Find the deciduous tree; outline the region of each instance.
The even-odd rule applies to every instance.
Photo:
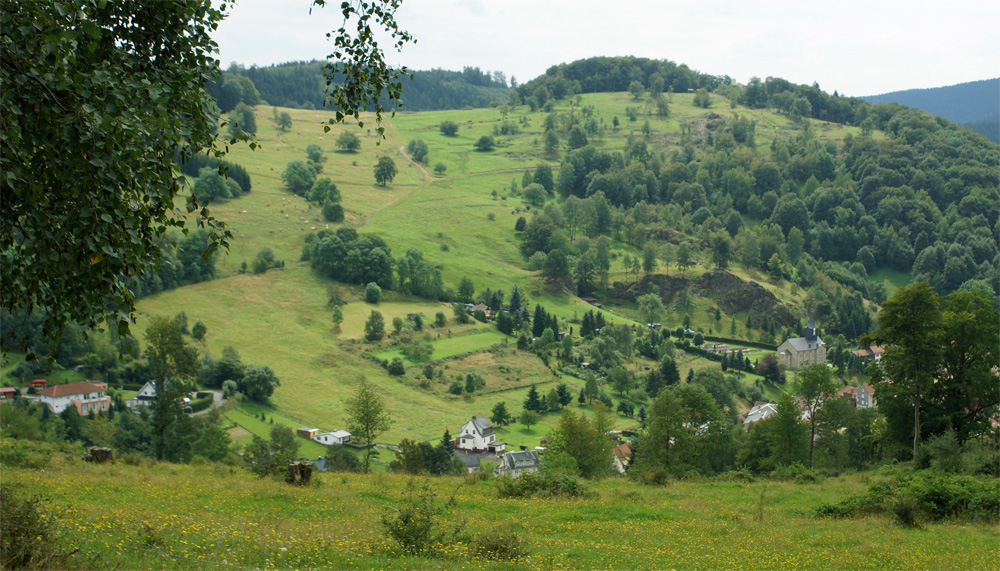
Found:
[[[349,431],[366,443],[364,469],[365,473],[369,472],[371,447],[378,436],[389,429],[393,421],[386,408],[384,400],[369,382],[363,380],[354,395],[347,400],[345,408]]]
[[[397,173],[396,167],[394,161],[389,157],[384,155],[379,158],[378,162],[374,167],[374,175],[376,182],[385,187],[387,183],[392,181]]]

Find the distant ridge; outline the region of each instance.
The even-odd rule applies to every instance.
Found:
[[[904,90],[878,95],[861,97],[866,101],[877,103],[893,102],[920,109],[944,118],[955,123],[966,125],[997,143],[997,119],[1000,114],[1000,77],[934,88]]]

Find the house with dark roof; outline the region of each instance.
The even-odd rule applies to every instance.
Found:
[[[455,440],[455,450],[477,453],[499,453],[505,449],[506,443],[497,440],[494,428],[487,418],[482,416],[475,416],[463,426],[460,434]]]
[[[49,407],[52,412],[58,414],[70,407],[75,407],[79,415],[86,415],[92,412],[96,413],[107,412],[112,398],[104,394],[107,389],[106,383],[96,382],[78,382],[50,387],[38,393],[40,401]]]
[[[818,329],[815,324],[812,315],[807,325],[803,337],[788,339],[777,348],[779,361],[788,369],[800,369],[810,365],[824,363],[826,359],[826,345],[818,335]]]
[[[527,451],[508,452],[500,458],[500,464],[497,469],[498,474],[510,478],[516,478],[523,474],[528,473],[537,472],[539,467],[539,459],[538,452],[534,450]]]

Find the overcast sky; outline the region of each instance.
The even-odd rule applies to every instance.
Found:
[[[499,70],[523,83],[541,74],[552,65],[594,56],[633,56],[672,60],[704,73],[729,76],[743,84],[753,77],[777,76],[799,84],[818,83],[823,90],[857,97],[914,88],[936,87],[1000,76],[1000,2],[985,0],[924,1],[845,0],[822,2],[804,0],[703,0],[619,2],[604,0],[405,0],[396,17],[419,41],[389,55],[392,63],[418,70],[437,68],[457,70],[474,65],[485,71]],[[339,0],[309,15],[310,0],[239,0],[215,34],[224,68],[232,62],[262,66],[296,60],[324,59],[333,46],[324,35],[340,26]]]

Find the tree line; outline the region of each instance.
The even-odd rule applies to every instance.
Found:
[[[208,90],[219,100],[219,106],[224,112],[233,108],[240,102],[250,105],[264,104],[303,109],[322,109],[325,98],[326,63],[321,61],[291,62],[262,67],[254,66],[248,68],[234,64]],[[460,72],[437,69],[412,72],[412,77],[401,78],[403,93],[402,102],[406,109],[414,111],[484,107],[506,100],[508,91],[506,76],[501,72],[482,71],[477,67],[466,67]],[[342,79],[335,75],[328,79],[338,82]]]

